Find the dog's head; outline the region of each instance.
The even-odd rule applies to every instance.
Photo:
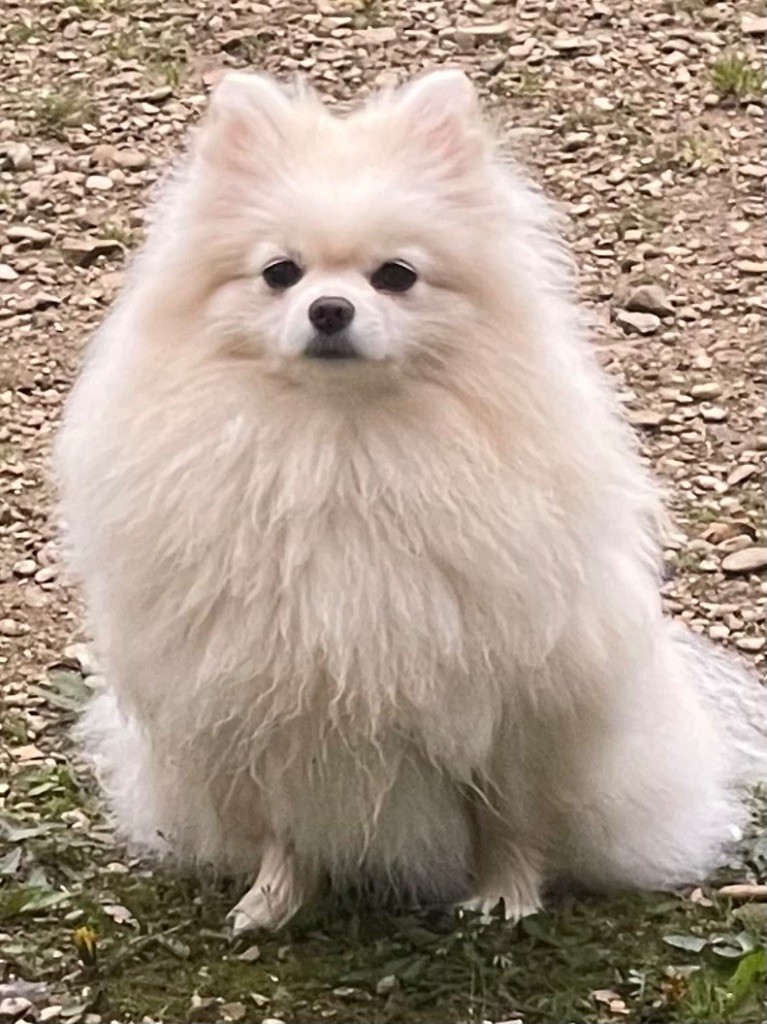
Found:
[[[186,267],[178,272],[219,351],[262,362],[273,370],[307,375],[349,373],[362,366],[438,372],[456,349],[468,346],[488,306],[488,291],[498,287],[504,224],[497,169],[472,86],[462,72],[446,70],[429,73],[398,91],[380,96],[349,116],[334,116],[311,92],[288,92],[266,76],[230,72],[218,85],[199,134],[185,187],[179,191],[173,240],[166,243]]]

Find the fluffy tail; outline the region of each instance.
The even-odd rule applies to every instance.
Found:
[[[675,628],[674,640],[681,652],[689,673],[722,737],[734,784],[753,785],[767,782],[767,690],[738,658],[685,629]]]
[[[767,692],[737,659],[669,621],[660,643],[656,674],[636,697],[614,735],[589,762],[580,787],[586,798],[575,817],[564,874],[596,887],[629,886],[644,888],[664,888],[700,881],[728,859],[749,817],[746,787],[767,779]]]

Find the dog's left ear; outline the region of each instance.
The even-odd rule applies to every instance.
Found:
[[[424,74],[403,88],[397,95],[395,108],[407,142],[412,147],[417,147],[421,155],[439,163],[446,172],[458,175],[466,172],[487,152],[487,138],[484,130],[476,91],[466,75],[457,69],[443,69]]]
[[[200,151],[202,158],[220,169],[244,173],[257,173],[260,166],[274,162],[284,136],[284,129],[291,114],[291,101],[276,81],[265,75],[228,71],[214,89],[206,118],[203,124]]]

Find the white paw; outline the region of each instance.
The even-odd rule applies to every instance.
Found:
[[[282,927],[297,911],[305,899],[305,886],[297,877],[292,855],[276,845],[271,845],[265,850],[257,880],[229,913],[226,918],[234,938],[251,930],[276,930]]]
[[[525,917],[533,915],[541,911],[542,904],[538,897],[530,895],[525,898],[520,894],[512,892],[510,893],[499,893],[488,896],[479,896],[463,902],[459,905],[459,909],[481,914],[482,918],[489,920],[499,903],[503,902],[503,916],[504,920],[514,923]]]
[[[234,937],[253,930],[278,930],[298,908],[298,904],[292,908],[278,893],[275,897],[267,887],[258,890],[255,884],[226,916]]]

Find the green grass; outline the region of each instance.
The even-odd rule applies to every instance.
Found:
[[[357,0],[353,5],[353,19],[354,27],[359,29],[380,27],[384,24],[385,18],[385,11],[382,0]]]
[[[682,575],[688,573],[697,572],[701,556],[699,552],[682,549],[676,553],[676,558],[673,562],[676,575]]]
[[[15,21],[9,24],[5,33],[5,42],[12,46],[17,46],[22,45],[32,39],[37,38],[42,38],[47,34],[44,26],[34,22]]]
[[[541,99],[545,94],[544,82],[542,77],[539,73],[524,66],[522,66],[508,75],[494,76],[488,84],[489,90],[498,96],[513,100],[524,105],[528,105]]]
[[[544,94],[544,82],[541,74],[524,66],[520,66],[518,74],[519,80],[513,82],[513,92],[521,96],[539,96]]]
[[[659,172],[668,168],[682,168],[687,169],[697,166],[706,169],[722,161],[724,153],[715,136],[710,132],[693,132],[669,136],[656,143],[650,142],[647,147],[652,154],[652,163],[645,163],[645,170],[654,170]]]
[[[648,199],[638,202],[630,202],[623,207],[616,219],[616,228],[622,235],[628,230],[637,228],[641,229],[649,235],[658,234],[671,222],[672,215],[667,205],[662,200]]]
[[[185,68],[185,51],[183,45],[172,33],[160,32],[151,32],[143,25],[131,26],[106,36],[102,44],[102,51],[112,65],[119,62],[134,61],[144,66],[148,77],[159,76],[170,84],[177,84],[181,81]]]
[[[185,62],[180,60],[168,58],[165,58],[149,63],[147,70],[152,78],[175,89],[182,83],[186,75],[187,70]]]
[[[677,152],[679,162],[684,166],[691,167],[697,164],[705,169],[721,161],[724,155],[721,147],[716,140],[709,133],[692,133],[683,135],[679,139]]]
[[[194,995],[216,1001],[198,1019],[219,1020],[221,1004],[241,1003],[253,1017],[280,1015],[294,1021],[315,1021],[332,1015],[355,1021],[405,1020],[414,1023],[505,1018],[521,1012],[527,1024],[599,1020],[599,1010],[592,993],[601,989],[616,990],[638,1021],[754,1021],[764,969],[764,950],[758,941],[758,923],[742,924],[723,900],[703,911],[681,897],[629,895],[606,900],[568,899],[513,928],[498,920],[486,925],[475,918],[460,920],[443,911],[412,913],[368,907],[316,908],[278,936],[257,939],[261,957],[253,964],[239,958],[254,940],[229,941],[222,928],[223,916],[237,894],[212,880],[188,880],[163,871],[101,874],[81,888],[72,879],[91,878],[91,852],[48,837],[27,841],[37,863],[37,884],[6,886],[0,905],[5,912],[4,929],[15,919],[24,929],[4,952],[21,974],[65,987],[75,1004],[84,985],[90,989],[86,1008],[119,1019],[185,1020]],[[85,925],[93,937],[85,950],[73,931]],[[380,981],[394,976],[395,992],[378,995]],[[690,946],[684,951],[667,939]]]
[[[107,220],[101,225],[100,232],[102,237],[117,241],[127,249],[131,248],[135,241],[135,233],[127,223],[123,220]]]
[[[762,68],[754,67],[743,55],[731,53],[723,55],[714,62],[711,67],[711,81],[716,92],[723,98],[733,98],[741,101],[750,97],[754,97],[762,92],[764,85],[764,72]]]
[[[79,126],[92,119],[94,114],[93,107],[89,99],[81,94],[72,92],[61,93],[41,93],[32,102],[31,112],[41,134],[56,138],[62,138],[66,129]]]
[[[129,29],[124,31],[113,33],[106,37],[104,45],[104,51],[112,62],[131,60],[137,54],[140,47],[138,33]]]
[[[226,46],[227,52],[252,65],[257,65],[263,57],[268,47],[268,36],[257,31],[233,38]]]
[[[243,1020],[249,1023],[276,1016],[288,1022],[346,1021],[426,1024],[509,1019],[520,1013],[526,1024],[601,1021],[610,1017],[593,993],[612,989],[639,1024],[757,1022],[764,979],[764,905],[738,908],[711,889],[697,902],[682,894],[621,894],[606,898],[570,895],[551,900],[548,911],[511,927],[497,917],[488,922],[441,908],[380,907],[354,899],[310,905],[279,935],[229,939],[224,926],[225,914],[240,894],[234,884],[208,877],[191,877],[126,858],[113,846],[88,775],[59,752],[46,765],[30,765],[5,778],[6,812],[0,818],[0,930],[9,935],[2,948],[9,970],[29,980],[45,981],[70,1022],[96,1011],[106,1020],[199,1021]],[[58,670],[30,694],[55,709],[66,726],[87,692],[77,673]],[[755,819],[752,833],[744,841],[736,871],[720,877],[763,878],[767,857],[763,821]],[[258,955],[242,958],[257,943]]]
[[[571,107],[565,112],[561,122],[561,131],[566,132],[592,128],[608,122],[616,123],[616,116],[614,112],[607,112],[599,109],[589,104],[579,104]]]

